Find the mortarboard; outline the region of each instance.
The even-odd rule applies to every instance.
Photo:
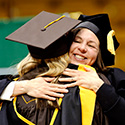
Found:
[[[5,38],[8,40],[9,40],[25,44],[28,46],[29,51],[34,58],[39,58],[43,59],[57,57],[68,52],[69,48],[69,42],[66,38],[66,36],[65,34],[81,22],[82,21],[74,19],[67,17],[65,17],[60,15],[47,12],[45,11],[43,11],[37,15],[18,29]]]
[[[114,37],[114,32],[111,27],[108,15],[106,14],[99,14],[90,16],[84,15],[80,15],[79,19],[77,19],[82,21],[82,23],[81,23],[77,26],[76,27],[76,28],[81,27],[86,28],[92,31],[98,38],[100,42],[100,46],[102,58],[105,65],[106,66],[114,65],[115,50],[118,48],[119,44],[115,36]],[[108,48],[109,47],[111,48]]]

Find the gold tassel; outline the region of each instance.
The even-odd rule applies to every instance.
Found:
[[[60,20],[66,16],[64,15],[62,15],[62,16],[55,20],[51,22],[45,26],[43,27],[45,28],[41,29],[42,31],[46,30],[47,26],[48,27],[54,23]]]
[[[110,53],[114,55],[115,55],[115,50],[114,45],[113,36],[115,35],[115,31],[113,30],[112,30],[108,33],[107,38],[107,48]]]

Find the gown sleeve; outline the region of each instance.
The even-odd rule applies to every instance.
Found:
[[[3,91],[12,80],[12,75],[0,75],[0,95],[1,95]]]
[[[101,86],[101,87],[97,92],[97,99],[99,102],[104,112],[107,116],[109,120],[109,122],[113,124],[113,123],[116,124],[125,125],[125,117],[124,119],[125,115],[125,72],[117,68],[112,68],[111,70],[110,68],[108,75],[107,73],[107,78],[108,78],[111,84],[112,85],[109,85],[105,83]]]

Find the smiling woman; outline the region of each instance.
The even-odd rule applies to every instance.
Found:
[[[79,63],[82,64],[86,64],[92,66],[96,69],[96,72],[94,72],[89,68],[84,67],[86,71],[87,72],[83,72],[76,70],[70,69],[66,69],[63,73],[63,74],[74,78],[73,79],[77,80],[71,84],[67,84],[68,87],[72,87],[79,86],[92,90],[96,93],[97,97],[96,99],[94,116],[93,118],[92,125],[113,125],[111,124],[118,125],[116,124],[124,125],[125,123],[124,117],[125,113],[125,88],[123,84],[125,83],[125,72],[119,69],[115,68],[109,68],[106,66],[110,66],[114,64],[115,52],[116,49],[118,48],[119,44],[115,36],[114,32],[111,28],[108,16],[107,14],[97,14],[99,15],[94,15],[90,16],[82,15],[78,19],[83,21],[76,28],[72,30],[71,34],[73,34],[73,42],[70,48],[69,55],[71,59],[71,63],[78,65]],[[63,81],[68,82],[69,80],[65,78],[63,79],[58,79]]]
[[[69,56],[71,59],[71,63],[76,64],[82,64],[89,65],[93,65],[96,60],[97,56],[98,56],[99,48],[99,41],[96,35],[91,31],[87,29],[83,28],[84,29],[81,29],[75,37],[75,38],[70,48],[69,55]]]

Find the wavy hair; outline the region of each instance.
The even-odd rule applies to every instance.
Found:
[[[43,60],[42,59],[38,59],[34,58],[30,55],[30,53],[17,65],[17,69],[20,76],[20,79],[18,80],[31,79],[36,77],[45,76],[59,76],[57,77],[50,83],[56,83],[58,80],[60,74],[61,74],[68,65],[70,61],[68,54],[68,53],[65,54],[61,56],[49,59],[45,59],[43,64]],[[58,103],[58,99],[56,99],[56,101],[45,100],[41,99],[38,99],[36,100],[37,108],[40,108],[41,107],[41,103],[45,105],[49,104],[50,105],[54,107],[58,107],[58,108],[60,107]]]
[[[33,70],[34,69],[39,69],[36,71],[38,71],[38,75],[37,73],[36,77],[41,76],[56,76],[62,73],[64,70],[68,65],[70,61],[68,54],[68,53],[65,54],[58,57],[48,59],[44,59],[44,64],[42,63],[43,61],[42,59],[38,59],[34,58],[30,55],[30,52],[17,66],[17,68],[18,72],[21,77],[25,75],[27,73]],[[43,67],[43,70],[38,70],[40,69],[42,69]],[[46,63],[46,67],[45,65]]]

